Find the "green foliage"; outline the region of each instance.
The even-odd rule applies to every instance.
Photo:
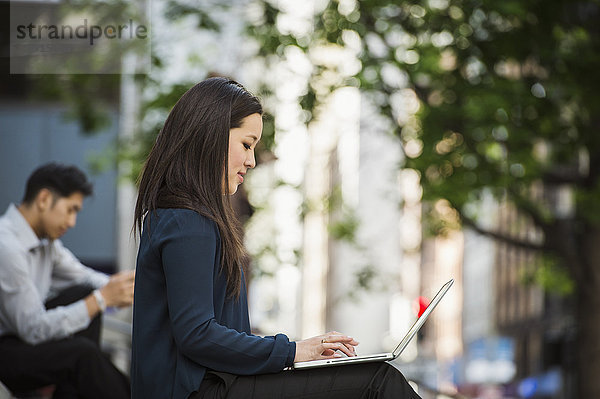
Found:
[[[600,226],[600,213],[598,210],[598,203],[600,199],[600,181],[596,181],[595,184],[590,187],[578,188],[575,194],[577,206],[578,206],[578,214],[596,226]]]
[[[341,186],[337,185],[331,190],[328,196],[323,202],[323,210],[329,212],[329,221],[328,230],[331,237],[335,240],[344,241],[352,245],[357,249],[361,249],[356,240],[356,233],[360,223],[353,209],[349,209],[344,203]]]
[[[446,237],[453,232],[460,228],[459,217],[457,212],[447,200],[438,200],[435,204],[425,203],[423,211],[423,232],[425,237],[436,237],[434,236]]]
[[[320,105],[333,90],[346,85],[358,86],[387,119],[406,149],[405,167],[418,170],[423,188],[423,199],[433,204],[442,198],[462,216],[469,216],[467,210],[487,192],[512,202],[546,233],[551,233],[559,218],[551,201],[543,197],[531,198],[531,187],[541,182],[548,190],[566,186],[572,189],[575,201],[572,212],[567,215],[582,233],[589,226],[600,227],[600,138],[597,131],[600,121],[600,37],[597,21],[600,16],[599,1],[566,2],[558,0],[535,1],[443,0],[410,0],[399,3],[391,0],[322,1],[314,11],[311,30],[307,32],[280,31],[278,22],[285,12],[271,0],[257,0],[253,3],[260,9],[246,29],[258,46],[258,53],[267,63],[279,61],[289,48],[299,49],[309,60],[312,51],[325,45],[354,50],[362,66],[354,75],[323,83],[332,72],[340,76],[338,67],[314,62],[305,92],[300,100],[308,124],[318,113]],[[69,117],[78,120],[86,132],[95,133],[108,123],[108,110],[115,107],[120,80],[117,75],[69,75],[66,65],[65,74],[34,79],[43,98],[58,98],[70,105]],[[136,82],[157,94],[143,105],[134,141],[119,144],[118,160],[131,161],[134,166],[130,178],[134,179],[161,126],[161,122],[181,94],[195,82],[181,82],[167,88],[146,75],[137,75]],[[219,26],[211,16],[211,9],[223,10],[230,6],[217,2],[199,7],[171,0],[165,6],[168,19],[196,18],[198,29],[219,31]],[[99,16],[128,12],[131,4],[118,0],[99,3],[84,0],[68,2],[67,7],[94,9]],[[274,120],[267,116],[260,150],[270,159],[269,150],[275,143]],[[434,211],[429,215],[433,232],[439,235],[456,223],[454,219],[441,219]],[[332,230],[341,237],[351,237],[355,225],[351,218],[343,218]],[[266,81],[259,94],[268,98],[273,82]],[[158,55],[152,54],[153,67],[161,68],[164,64]],[[562,247],[544,248],[561,254]],[[406,101],[413,96],[415,105]]]
[[[265,113],[263,116],[263,130],[262,134],[261,139],[256,149],[258,156],[259,160],[266,157],[269,153],[269,157],[274,156],[271,152],[275,144],[275,122],[274,118],[271,114]]]
[[[84,134],[92,135],[111,125],[110,112],[115,110],[118,99],[118,92],[120,81],[119,75],[90,75],[78,74],[76,75],[41,75],[32,77],[31,82],[35,88],[33,100],[45,101],[52,100],[61,102],[67,105],[68,109],[65,115],[66,119],[78,122]]]
[[[354,243],[356,239],[356,232],[359,226],[359,222],[355,215],[351,213],[347,213],[343,218],[332,223],[328,226],[328,230],[332,238],[342,241],[346,241],[352,243]]]
[[[197,20],[197,28],[201,30],[206,30],[219,31],[221,26],[210,16],[209,7],[203,8],[196,5],[190,5],[179,1],[169,0],[165,8],[165,17],[169,20],[175,20],[186,17],[191,16],[195,17]],[[222,9],[228,7],[219,3],[210,4],[210,9],[220,8]]]
[[[115,150],[116,146],[112,147],[97,150],[97,151],[87,155],[85,159],[92,174],[97,175],[101,174],[109,170],[114,170],[117,160],[117,155]]]
[[[526,284],[530,284],[534,283],[539,285],[548,291],[563,296],[571,295],[575,289],[575,283],[567,269],[563,267],[557,259],[550,256],[545,256],[540,259],[538,266],[533,271],[526,273],[522,276],[522,281]]]
[[[600,16],[600,3],[594,0],[581,2],[548,1],[412,0],[401,2],[386,0],[365,0],[353,2],[328,1],[315,13],[310,40],[278,33],[275,29],[277,20],[285,12],[262,0],[270,25],[268,37],[261,37],[262,31],[255,31],[263,55],[282,54],[285,46],[296,46],[306,53],[326,43],[349,47],[348,32],[355,32],[360,38],[359,59],[363,66],[353,79],[338,82],[330,91],[349,82],[358,86],[388,120],[407,150],[404,167],[416,169],[420,173],[424,201],[432,203],[444,198],[463,218],[484,193],[490,193],[500,200],[509,200],[548,236],[555,234],[561,218],[572,218],[580,233],[600,224],[600,136],[597,131],[600,121],[600,34],[597,21]],[[324,94],[315,91],[313,82],[324,74],[327,68],[315,65],[301,106],[314,115]],[[575,204],[566,214],[557,214],[551,193],[566,186],[574,192]],[[541,245],[541,249],[559,254],[581,267],[562,240],[553,239]],[[442,219],[434,212],[425,216],[433,233],[442,234],[456,219]],[[398,118],[411,104],[397,98],[414,96],[417,106],[411,116]],[[532,188],[541,184],[548,195],[533,195]]]
[[[356,274],[356,287],[368,290],[371,288],[377,275],[375,268],[371,265],[367,265],[359,270]]]

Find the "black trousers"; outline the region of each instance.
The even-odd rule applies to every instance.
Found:
[[[268,374],[252,376],[238,376],[226,373],[208,371],[198,391],[191,394],[188,399],[232,399],[236,398],[253,399],[389,399],[420,399],[401,373],[389,363],[366,363],[353,365],[321,368],[306,370],[297,370],[285,371],[275,374]]]
[[[48,385],[56,385],[53,398],[58,399],[76,398],[95,399],[105,398],[124,399],[130,398],[130,386],[128,378],[119,371],[101,351],[99,346],[101,319],[99,315],[92,322],[88,328],[68,338],[50,341],[35,345],[28,344],[15,336],[0,336],[0,380],[17,396]],[[68,289],[56,298],[46,304],[47,308],[70,304],[88,295],[92,290],[88,287],[77,286]]]

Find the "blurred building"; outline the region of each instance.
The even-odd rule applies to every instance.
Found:
[[[539,383],[543,380],[551,378],[549,392],[543,393],[538,392],[539,397],[543,396],[564,399],[573,397],[575,378],[575,349],[573,345],[575,334],[573,307],[570,299],[551,292],[547,292],[532,280],[537,270],[544,265],[540,255],[530,250],[503,243],[497,243],[495,266],[496,285],[496,312],[495,319],[498,333],[513,338],[515,343],[515,361],[517,368],[516,381],[522,381],[531,378]],[[534,241],[540,238],[540,233],[511,207],[503,203],[498,210],[498,224],[501,231],[509,236],[519,239],[527,238]],[[552,203],[555,199],[552,193],[539,187],[534,195],[543,196]]]
[[[564,399],[573,397],[575,357],[573,348],[574,328],[572,309],[569,298],[545,291],[534,278],[542,266],[542,259],[539,254],[529,249],[505,242],[490,239],[467,228],[465,232],[465,251],[463,267],[464,290],[463,325],[464,351],[457,359],[454,381],[463,393],[475,395],[487,387],[494,386],[507,397],[542,398]],[[483,229],[495,231],[516,241],[523,240],[534,242],[541,240],[540,232],[535,229],[530,222],[507,203],[497,203],[488,196],[483,202],[478,213],[483,216],[478,220]],[[553,201],[552,195],[538,187],[532,194]]]

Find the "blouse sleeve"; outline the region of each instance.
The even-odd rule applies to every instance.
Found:
[[[188,220],[177,220],[165,227],[164,241],[161,246],[161,257],[166,283],[169,314],[177,347],[182,354],[201,365],[210,369],[242,375],[250,375],[280,371],[294,360],[295,344],[282,334],[266,338],[246,334],[219,324],[215,319],[213,302],[214,272],[215,259],[218,255],[218,239],[212,225],[205,223],[192,223]]]

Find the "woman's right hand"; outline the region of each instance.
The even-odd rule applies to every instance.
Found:
[[[336,351],[341,351],[347,356],[351,357],[356,356],[355,348],[359,343],[351,337],[346,336],[338,332],[334,331],[326,334],[296,342],[296,353],[294,362],[299,362],[335,358],[344,356]]]

